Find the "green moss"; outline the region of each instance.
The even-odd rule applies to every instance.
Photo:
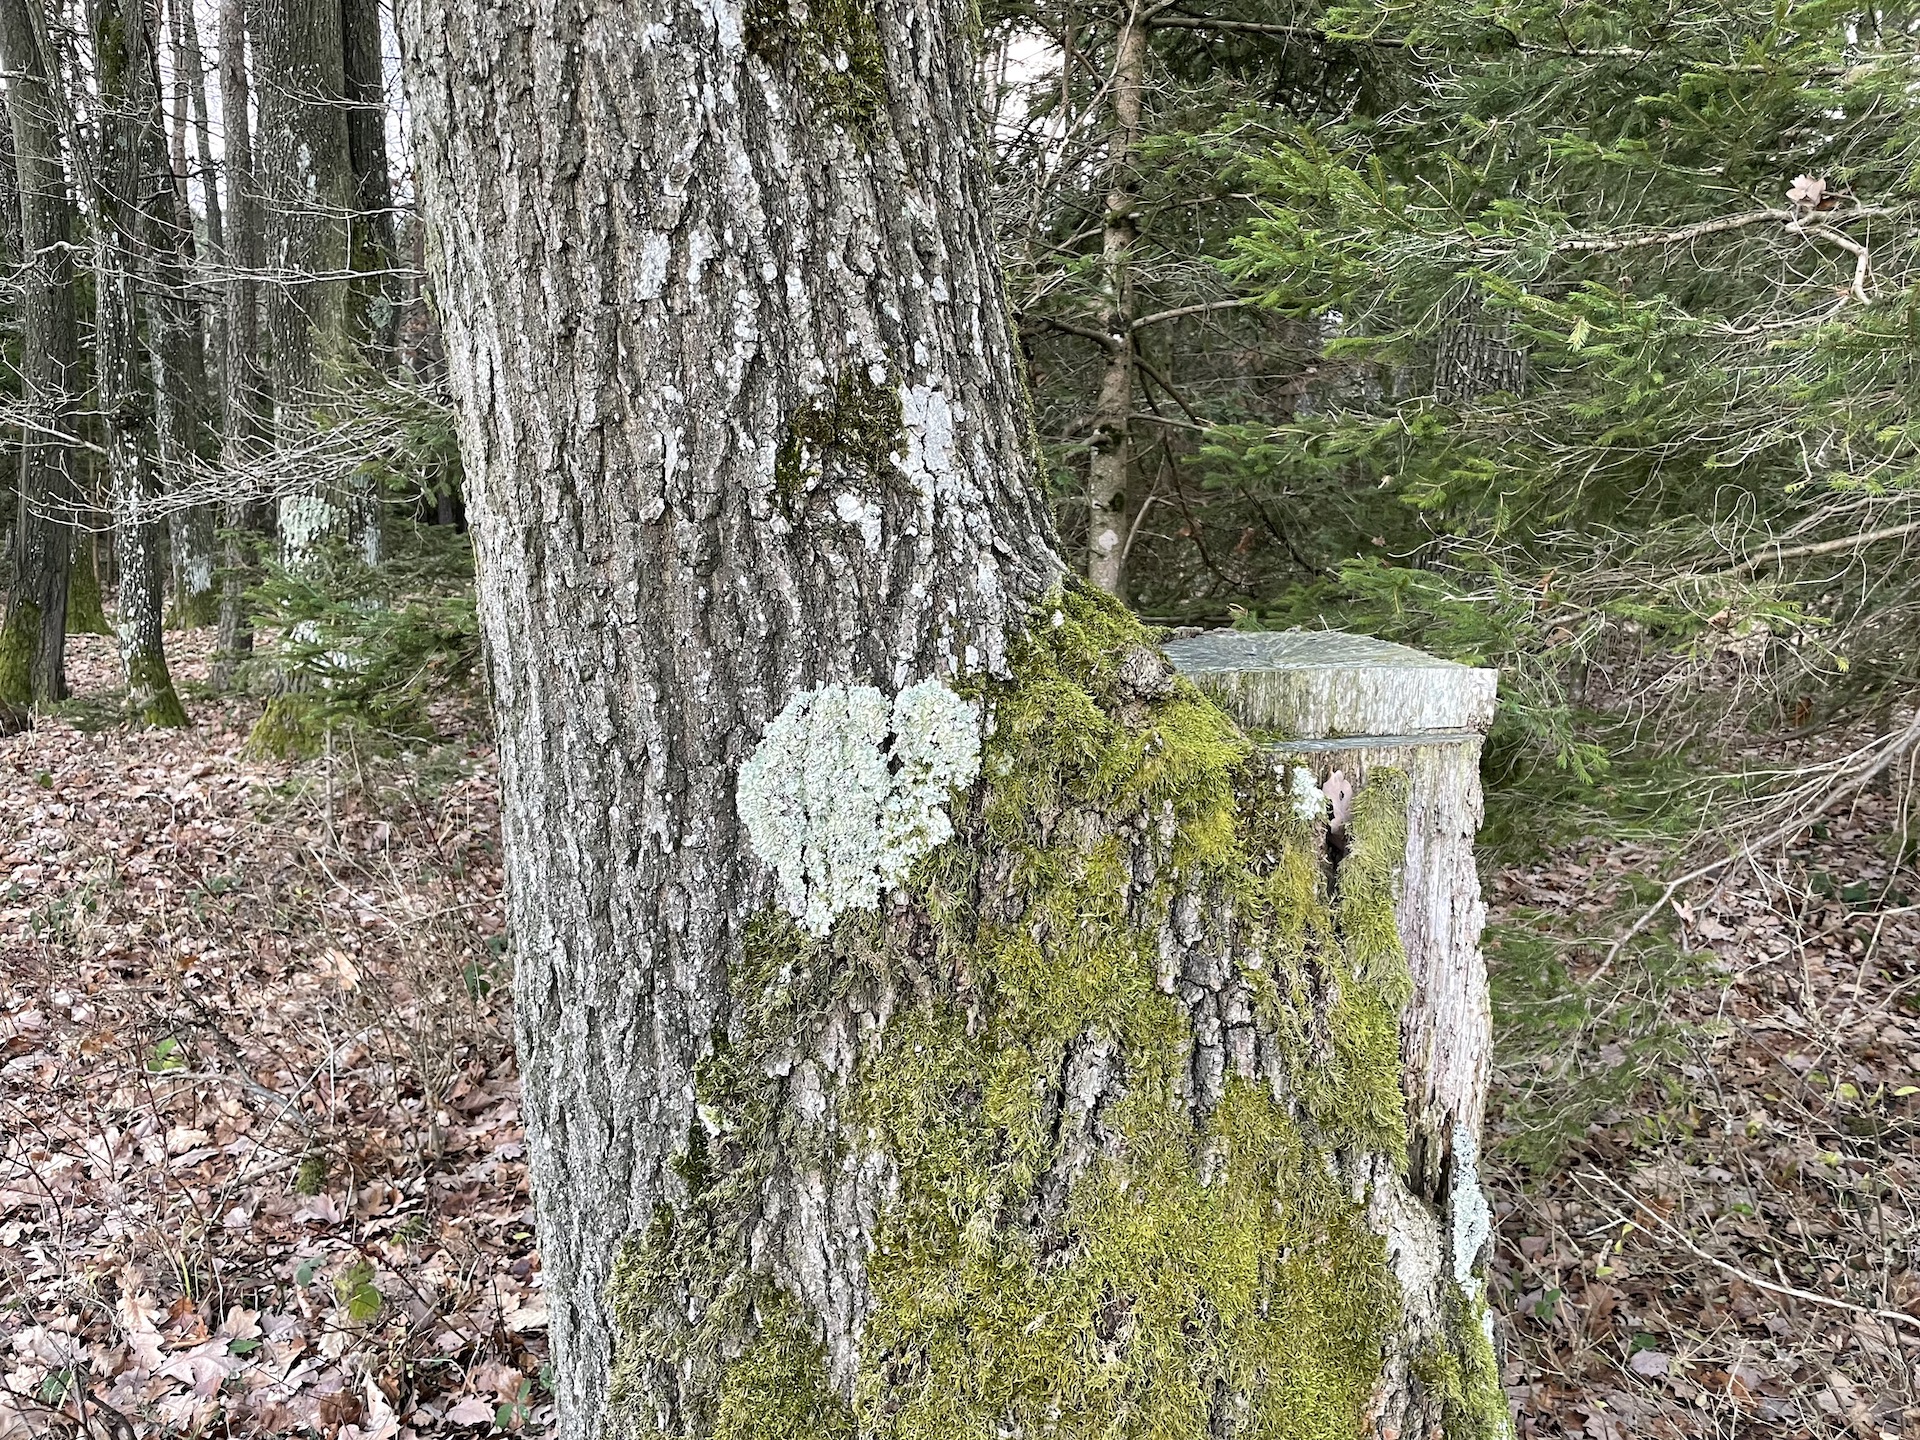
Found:
[[[195,592],[176,591],[167,621],[169,628],[182,629],[202,628],[217,622],[220,596],[217,590],[209,589]]]
[[[135,656],[128,664],[128,690],[137,719],[145,725],[167,728],[185,727],[190,721],[175,689],[164,658],[156,653]]]
[[[73,556],[68,582],[67,631],[73,633],[112,635],[112,630],[105,613],[100,585],[89,545],[83,544]]]
[[[832,390],[796,411],[789,420],[783,442],[777,454],[774,474],[776,493],[789,505],[816,486],[829,463],[856,483],[871,489],[885,483],[889,465],[903,443],[902,411],[898,392],[890,385],[873,381],[866,369],[846,372]]]
[[[41,617],[39,607],[27,601],[16,599],[7,607],[4,623],[0,625],[0,701],[21,705],[32,703],[32,678],[33,662],[39,639]]]
[[[1116,603],[1079,586],[1044,603],[1010,656],[1010,677],[972,682],[987,718],[980,793],[955,812],[957,837],[917,866],[905,915],[850,914],[818,942],[782,916],[756,919],[732,974],[733,1019],[696,1077],[700,1121],[674,1165],[681,1195],[624,1254],[612,1293],[620,1335],[613,1410],[644,1429],[664,1395],[681,1434],[741,1439],[815,1433],[930,1440],[1015,1434],[1186,1440],[1220,1422],[1236,1440],[1348,1440],[1359,1435],[1400,1310],[1400,1290],[1340,1157],[1404,1153],[1397,1022],[1409,988],[1394,919],[1394,882],[1404,842],[1404,781],[1376,771],[1360,792],[1335,893],[1329,893],[1322,830],[1293,811],[1287,772],[1165,664],[1143,629]],[[871,1297],[850,1413],[837,1408],[815,1337],[769,1275],[745,1273],[739,1261],[772,1164],[827,1171],[841,1145],[887,1156],[898,1178],[866,1263]],[[1193,1035],[1186,1002],[1160,970],[1163,936],[1195,905],[1224,936],[1290,1069],[1280,1085],[1230,1076],[1210,1109],[1193,1104]],[[827,1125],[808,1132],[770,1075],[862,986],[900,997],[884,1027],[868,1035]],[[1097,1117],[1074,1114],[1067,1074],[1105,1057]]]
[[[872,135],[885,123],[889,96],[885,61],[871,0],[746,0],[745,29],[748,48],[771,66],[791,68],[798,83],[812,96],[821,113],[858,134]]]
[[[249,732],[246,750],[256,756],[278,759],[305,759],[320,754],[325,747],[329,718],[311,696],[299,692],[271,697]]]
[[[1437,1398],[1445,1440],[1500,1440],[1513,1434],[1510,1410],[1486,1324],[1487,1314],[1484,1298],[1470,1297],[1449,1286],[1443,1337],[1415,1360],[1415,1376],[1430,1395]]]
[[[791,1303],[780,1296],[760,1309],[752,1342],[726,1370],[720,1389],[714,1432],[715,1440],[752,1440],[761,1436],[805,1437],[809,1440],[850,1440],[855,1433],[854,1417],[848,1402],[827,1384],[823,1348],[799,1323]]]

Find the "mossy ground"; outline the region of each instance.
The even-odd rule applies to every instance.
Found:
[[[664,1416],[685,1436],[853,1435],[919,1440],[1050,1435],[1176,1440],[1207,1434],[1309,1440],[1357,1437],[1399,1319],[1400,1291],[1343,1162],[1405,1153],[1397,1026],[1409,985],[1394,923],[1394,867],[1404,846],[1404,791],[1395,775],[1375,773],[1353,811],[1351,846],[1329,895],[1323,832],[1293,809],[1286,773],[1165,664],[1138,623],[1107,599],[1077,588],[1040,606],[1005,679],[976,685],[989,722],[980,785],[951,842],[921,862],[904,912],[846,916],[817,943],[782,915],[756,920],[733,978],[735,1018],[697,1078],[701,1113],[678,1167],[688,1197],[627,1246],[611,1292],[620,1338],[612,1401],[616,1425],[644,1432]],[[898,1177],[865,1263],[872,1300],[852,1396],[833,1389],[796,1302],[739,1262],[772,1168],[830,1171],[847,1149],[886,1156]],[[1229,1075],[1210,1104],[1193,1102],[1191,1011],[1160,957],[1177,913],[1210,915],[1208,934],[1230,952],[1283,1074]],[[797,1120],[769,1064],[864,988],[903,997],[886,1024],[868,1039],[827,1124]],[[1066,1071],[1106,1055],[1097,1118],[1067,1116]],[[1071,1154],[1069,1132],[1099,1137],[1090,1154]]]

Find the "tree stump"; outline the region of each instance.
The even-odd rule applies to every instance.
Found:
[[[1258,633],[1219,630],[1176,640],[1165,648],[1177,668],[1279,757],[1311,771],[1329,796],[1330,844],[1339,845],[1340,809],[1372,772],[1388,767],[1407,776],[1406,846],[1395,908],[1413,988],[1402,1015],[1401,1044],[1408,1127],[1408,1184],[1452,1237],[1456,1280],[1484,1265],[1487,1212],[1476,1169],[1490,1065],[1491,1017],[1481,937],[1485,916],[1473,846],[1484,808],[1478,765],[1485,733],[1494,715],[1497,672],[1460,665],[1393,642],[1335,631]]]

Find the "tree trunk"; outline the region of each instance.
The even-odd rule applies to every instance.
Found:
[[[259,278],[263,257],[260,207],[253,160],[246,36],[246,0],[221,0],[218,43],[227,197],[225,212],[228,264],[224,301],[226,349],[224,374],[222,469],[234,491],[223,507],[223,559],[213,684],[223,689],[232,687],[253,647],[253,630],[245,596],[258,571],[257,549],[270,529],[272,517],[256,475],[267,438],[268,379],[262,360]]]
[[[187,722],[163,655],[163,525],[158,457],[188,446],[190,395],[168,388],[168,377],[176,374],[182,323],[174,293],[177,219],[158,101],[158,74],[143,0],[95,0],[91,13],[94,47],[99,67],[99,157],[93,172],[96,303],[96,382],[103,410],[113,499],[118,586],[116,628],[131,709],[147,724],[181,725]],[[143,346],[139,324],[144,314],[150,332]]]
[[[1120,597],[1124,592],[1126,554],[1131,523],[1128,486],[1132,462],[1131,422],[1135,384],[1134,290],[1130,265],[1136,232],[1133,166],[1139,138],[1146,75],[1148,28],[1141,0],[1131,0],[1117,37],[1111,88],[1112,125],[1107,148],[1108,189],[1102,248],[1102,275],[1107,304],[1103,325],[1109,345],[1093,414],[1093,436],[1089,464],[1088,578],[1098,589]]]
[[[72,537],[77,495],[71,440],[78,426],[78,364],[75,280],[72,258],[73,217],[54,101],[27,0],[0,0],[0,59],[8,73],[7,98],[16,174],[20,236],[22,429],[10,591],[0,632],[0,699],[24,704],[57,701],[66,696],[64,653]]]
[[[403,0],[410,98],[461,436],[498,725],[526,1111],[562,1436],[1340,1435],[1494,1431],[1473,1255],[1456,1262],[1435,1207],[1411,1187],[1397,1015],[1412,989],[1391,890],[1406,853],[1405,783],[1387,770],[1362,787],[1333,889],[1323,874],[1330,839],[1312,776],[1260,754],[1111,601],[1060,583],[984,201],[967,5],[907,0],[810,9],[508,0],[453,8]]]
[[[193,326],[176,357],[187,365],[186,376],[198,376],[193,409],[195,469],[214,458],[212,437],[223,430],[224,306],[205,304],[206,276],[219,274],[225,266],[224,226],[213,155],[203,59],[191,0],[174,0],[169,8],[174,72],[173,161],[177,176],[178,222],[181,239],[192,243],[195,221],[188,184],[197,176],[204,219],[204,247],[193,242],[183,260],[183,273],[191,283],[182,297]],[[216,505],[208,501],[169,507],[174,624],[195,627],[215,622],[220,602],[216,571]],[[194,137],[194,161],[187,162],[186,136],[190,126]]]
[[[350,163],[354,186],[352,259],[356,278],[355,312],[358,337],[371,363],[384,373],[394,365],[399,315],[399,270],[393,195],[385,131],[387,116],[380,24],[381,0],[342,0],[343,78],[348,105],[347,117]]]
[[[378,554],[377,517],[366,489],[353,475],[335,473],[321,442],[328,408],[341,402],[355,359],[352,227],[355,204],[341,0],[255,0],[251,26],[259,126],[257,172],[267,264],[274,280],[265,295],[266,330],[271,352],[276,444],[281,468],[278,525],[284,557],[295,561],[324,539],[345,539]]]

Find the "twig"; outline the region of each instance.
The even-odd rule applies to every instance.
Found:
[[[1803,1300],[1814,1304],[1841,1309],[1920,1330],[1920,1318],[1904,1312],[1873,1307],[1837,1297],[1819,1294],[1786,1284],[1767,1280],[1703,1250],[1655,1210],[1614,1179],[1596,1170],[1589,1170],[1586,1175],[1610,1187],[1653,1221],[1655,1233],[1678,1244],[1698,1258],[1757,1288]]]
[[[1877,758],[1850,779],[1831,791],[1810,810],[1794,814],[1755,840],[1742,844],[1739,848],[1670,882],[1659,896],[1609,948],[1604,959],[1588,983],[1605,975],[1626,944],[1644,930],[1684,887],[1718,872],[1741,858],[1755,854],[1792,835],[1835,806],[1856,795],[1894,763],[1920,743],[1920,711],[1916,713],[1906,729],[1886,739]]]
[[[1831,540],[1764,552],[1749,558],[1725,570],[1716,572],[1706,578],[1728,578],[1752,574],[1764,567],[1783,563],[1790,560],[1815,557],[1864,547],[1885,540],[1920,533],[1920,519]]]

